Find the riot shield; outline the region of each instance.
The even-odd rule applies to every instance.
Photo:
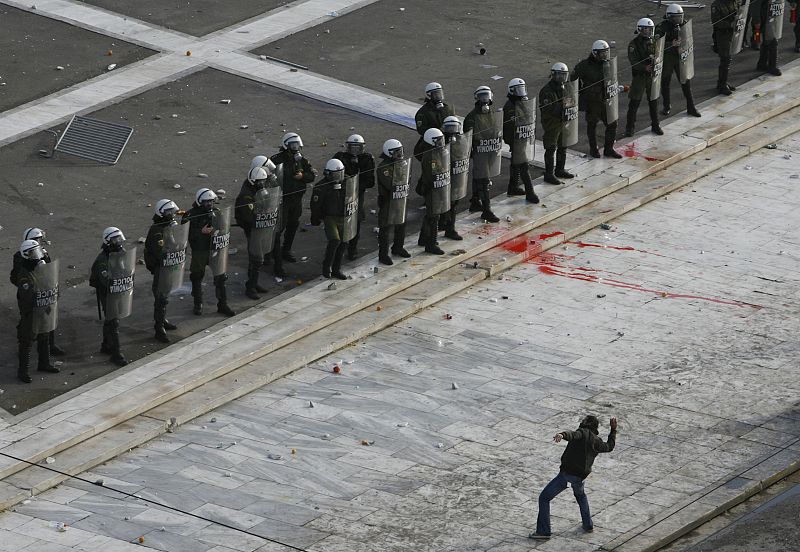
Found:
[[[778,40],[782,38],[783,24],[783,19],[785,7],[785,0],[764,0],[767,4],[767,21],[762,23],[763,41],[770,41],[774,39]]]
[[[105,318],[110,319],[120,319],[130,316],[132,309],[132,300],[134,284],[134,276],[136,260],[136,247],[130,250],[115,252],[109,252],[107,267],[109,285],[106,298]]]
[[[426,206],[430,210],[430,214],[436,215],[444,213],[450,210],[450,173],[451,169],[450,152],[449,144],[427,151],[424,160],[429,161],[431,165],[432,180],[430,194],[430,204]]]
[[[575,80],[564,83],[562,121],[562,144],[566,147],[576,144],[579,138],[578,134],[579,112],[578,100],[579,88],[579,80]]]
[[[472,136],[473,132],[472,129],[454,137],[450,143],[451,175],[451,186],[450,195],[451,202],[459,200],[466,197],[469,173],[470,156],[472,144]]]
[[[248,252],[251,257],[261,258],[272,251],[274,245],[275,233],[277,229],[282,197],[282,190],[279,184],[259,190],[255,195],[253,208],[255,221],[254,226],[251,230],[248,242]]]
[[[618,58],[615,57],[603,63],[604,87],[604,98],[606,114],[606,124],[610,124],[618,120],[619,116],[619,95],[618,72]]]
[[[409,194],[410,163],[409,159],[401,159],[393,163],[392,191],[387,208],[387,225],[403,224],[405,222],[407,198]]]
[[[650,100],[655,100],[660,98],[661,90],[661,80],[663,69],[664,50],[665,40],[665,36],[656,37],[654,44],[654,53],[652,61],[652,66],[650,90]]]
[[[158,292],[167,295],[182,286],[186,258],[189,224],[179,224],[176,222],[163,228],[162,233],[162,255],[158,271]]]
[[[34,282],[34,297],[32,330],[35,335],[52,332],[58,326],[59,270],[59,260],[54,260],[49,263],[43,262],[36,266],[32,274]]]
[[[499,176],[501,167],[502,131],[503,116],[501,111],[492,111],[488,113],[476,114],[474,121],[472,145],[473,171],[473,178],[488,179]]]
[[[345,192],[345,201],[344,228],[342,242],[348,242],[355,237],[358,231],[358,216],[359,182],[358,175],[346,176],[343,185]]]
[[[516,102],[515,111],[516,115],[514,123],[514,133],[512,145],[512,159],[514,164],[532,163],[534,159],[535,147],[535,133],[537,106],[537,97],[526,100],[521,100]]]
[[[213,231],[211,235],[211,244],[209,254],[209,265],[214,276],[218,276],[227,273],[228,250],[230,243],[230,232],[231,210],[230,206],[213,209],[212,223]]]
[[[680,26],[678,51],[679,59],[679,81],[683,84],[692,79],[695,73],[694,62],[694,50],[692,26],[692,20],[690,19]]]
[[[734,31],[730,47],[730,58],[741,52],[744,38],[746,33],[746,27],[747,17],[750,5],[750,0],[745,0],[743,4],[739,6],[734,27]]]

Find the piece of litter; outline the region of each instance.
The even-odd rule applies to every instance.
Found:
[[[788,160],[792,159],[792,156],[790,154],[786,154],[782,157],[786,160]]]
[[[371,209],[373,210],[370,210],[370,213],[374,215],[375,214],[377,214],[377,211],[375,209]]]
[[[259,58],[260,59],[263,61],[266,61],[267,60],[267,56],[265,55],[260,55]]]
[[[176,183],[176,184],[173,185],[173,188],[176,189],[181,189],[181,185]]]
[[[274,279],[276,283],[282,283],[283,279],[283,278],[276,276],[275,275]]]
[[[270,453],[267,455],[268,459],[275,460],[281,460],[283,455]]]
[[[110,71],[114,70],[117,66],[117,64],[111,64],[107,66],[107,70]]]
[[[408,427],[409,423],[407,422],[397,423],[397,427]]]
[[[362,440],[361,443],[361,445],[366,446],[372,446],[375,442],[376,441],[368,440]]]
[[[611,230],[611,225],[610,225],[606,223],[602,223],[600,226],[601,229],[606,230]]]
[[[308,407],[310,408],[314,408],[314,403],[311,401],[309,401]]]
[[[777,147],[778,147],[776,143],[772,143],[765,146],[766,149],[771,149],[769,150],[777,149]]]
[[[56,525],[56,530],[59,532],[65,532],[67,529],[67,525],[63,522],[57,522]]]
[[[171,115],[171,118],[178,118],[178,114],[175,114],[175,113]]]
[[[452,320],[452,315],[448,313],[444,315],[444,319],[447,320]]]
[[[186,131],[184,130],[180,131],[178,131],[177,130],[176,135],[185,135],[186,133]]]
[[[440,449],[444,448],[444,444],[440,442],[435,446]]]
[[[340,14],[336,11],[332,11],[327,13],[327,15],[330,17],[338,17],[339,15]]]
[[[299,259],[301,260],[299,261],[304,262],[308,260],[308,257],[306,256],[304,256]]]
[[[334,364],[333,370],[332,368],[333,373],[338,374],[341,372],[341,368],[337,363],[335,366]]]
[[[495,298],[491,298],[490,297],[489,302],[493,303],[497,303],[499,301]]]
[[[226,105],[231,103],[231,99],[223,99],[218,101],[220,102],[218,103],[222,104],[226,104]]]
[[[48,464],[52,464],[55,462],[55,458],[51,456],[48,456],[45,460],[46,463]]]
[[[349,360],[345,361],[345,364],[350,365],[354,364],[354,360]]]
[[[216,423],[217,421],[218,420],[214,417],[213,416],[210,420],[211,423]]]
[[[229,478],[233,477],[231,476],[233,475],[229,472],[225,472],[224,477]]]
[[[743,168],[746,170],[748,170],[748,171],[753,169],[753,167],[749,165],[747,165]]]
[[[57,66],[56,69],[57,70],[61,71],[65,69],[64,68],[63,66]]]
[[[512,222],[513,219],[512,218],[510,215],[506,215],[505,220],[508,222]]]
[[[499,80],[503,79],[503,77],[499,75],[495,75],[490,78],[493,80]]]
[[[293,448],[291,450],[291,454],[294,455],[295,455],[297,451],[295,450],[297,449]]]
[[[336,284],[335,282],[331,282],[327,287],[328,290],[335,290],[336,288]]]
[[[454,391],[455,390],[459,389],[459,387],[457,383],[456,382],[452,382],[451,387]]]
[[[404,12],[405,10],[405,8],[404,7],[400,7],[399,10],[400,12]]]
[[[597,294],[597,298],[605,298],[606,296],[606,294]]]
[[[440,338],[440,340],[437,340],[437,346],[441,347],[442,345],[443,347],[443,342]]]

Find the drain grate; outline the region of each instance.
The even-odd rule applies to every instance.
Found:
[[[132,128],[123,125],[75,115],[71,120],[55,146],[55,151],[111,165],[117,163],[133,132]]]

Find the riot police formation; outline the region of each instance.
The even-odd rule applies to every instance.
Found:
[[[590,157],[601,158],[601,153],[598,147],[596,131],[598,123],[602,122],[604,126],[603,156],[613,158],[623,157],[614,148],[618,123],[618,97],[619,87],[617,73],[617,57],[612,58],[609,44],[603,40],[596,40],[588,57],[582,60],[574,67],[571,79],[579,83],[579,106],[585,113]]]
[[[534,101],[528,98],[526,82],[519,77],[509,80],[507,100],[503,108],[503,139],[509,147],[511,155],[509,182],[507,193],[510,196],[525,195],[526,201],[534,204],[539,203],[539,198],[535,193],[529,170],[529,164],[533,162],[535,149],[536,106]],[[525,188],[520,187],[520,178]]]
[[[280,183],[283,196],[279,221],[280,227],[276,233],[275,244],[272,252],[274,265],[273,270],[274,275],[278,277],[285,276],[282,261],[293,263],[297,260],[292,251],[292,246],[299,226],[302,213],[302,199],[308,184],[312,183],[316,177],[316,173],[310,163],[302,154],[303,144],[301,137],[295,133],[285,133],[282,139],[282,146],[279,152],[271,157],[271,161],[278,167],[283,177]]]
[[[694,75],[694,51],[692,27],[692,20],[685,17],[682,7],[676,4],[671,4],[667,7],[663,22],[659,23],[655,30],[655,37],[663,36],[665,40],[663,63],[663,68],[661,76],[661,94],[663,107],[662,114],[669,115],[671,110],[670,91],[670,84],[674,72],[679,82],[687,104],[687,114],[694,117],[700,117],[701,115],[695,106],[691,88],[691,80]]]
[[[124,246],[125,238],[121,230],[116,227],[110,227],[103,230],[101,250],[91,268],[89,285],[95,289],[98,307],[98,315],[102,314],[105,318],[103,325],[103,338],[100,349],[102,353],[110,355],[110,362],[121,367],[128,364],[120,349],[119,320],[130,315],[132,310],[132,299],[134,284],[134,273],[136,261],[136,249],[126,250]]]
[[[20,314],[20,320],[17,327],[18,353],[19,357],[18,372],[18,379],[25,383],[31,383],[32,379],[29,373],[30,354],[33,340],[37,340],[38,365],[37,370],[43,372],[58,373],[59,369],[51,363],[49,335],[57,327],[58,317],[58,261],[45,262],[42,245],[38,241],[30,239],[23,241],[19,248],[20,262],[12,272],[12,282],[17,288],[17,301]]]
[[[45,263],[50,263],[51,259],[47,251],[44,247],[50,243],[47,239],[44,230],[34,227],[30,227],[23,232],[22,241],[31,240],[37,241],[42,247],[43,259]],[[49,333],[49,347],[51,356],[62,356],[66,353],[62,348],[55,344],[55,331]],[[13,256],[12,261],[12,269],[10,277],[12,284],[16,285],[15,281],[17,268],[22,263],[23,259],[20,251],[16,251]]]
[[[642,18],[637,23],[637,31],[636,36],[628,45],[628,57],[631,65],[632,81],[629,92],[629,99],[625,135],[630,137],[634,134],[637,111],[643,97],[647,96],[652,132],[658,135],[664,135],[658,120],[657,100],[660,94],[660,84],[663,65],[664,38],[655,38],[655,26],[652,20],[648,18]]]
[[[268,290],[259,285],[259,272],[265,256],[271,252],[274,245],[274,230],[277,225],[278,212],[280,205],[280,189],[277,184],[277,179],[273,173],[276,166],[264,156],[257,156],[251,163],[251,168],[240,190],[235,202],[234,215],[236,223],[241,227],[245,235],[248,247],[248,260],[247,279],[245,283],[245,293],[248,298],[255,300],[261,299],[258,293],[263,293]]]
[[[341,271],[342,261],[348,242],[355,235],[358,213],[358,177],[346,177],[344,164],[339,159],[332,159],[327,162],[321,179],[314,185],[311,203],[311,225],[318,226],[323,223],[327,244],[322,266],[322,274],[325,278],[348,279]]]
[[[733,56],[741,51],[743,39],[746,32],[745,23],[747,16],[748,6],[746,2],[742,5],[739,0],[714,0],[711,6],[711,19],[713,27],[716,49],[720,59],[718,70],[717,91],[724,95],[731,95],[735,88],[728,83],[728,78]]]
[[[429,128],[423,138],[426,146],[420,157],[422,172],[415,191],[425,199],[425,215],[423,219],[418,240],[418,244],[425,247],[425,252],[440,255],[444,254],[437,241],[438,217],[450,209],[450,168],[449,147],[445,142],[443,132],[436,128]]]
[[[358,254],[358,242],[361,230],[361,224],[366,218],[364,198],[366,190],[375,187],[375,163],[373,155],[365,151],[365,140],[360,134],[353,134],[347,138],[344,151],[337,152],[333,157],[343,162],[346,176],[358,176],[359,186],[357,228],[355,237],[348,242],[348,258],[354,261]]]
[[[463,122],[463,128],[464,132],[472,131],[473,193],[470,208],[471,212],[480,211],[482,220],[492,223],[498,222],[499,218],[491,211],[489,191],[492,185],[492,178],[500,175],[500,166],[502,143],[502,130],[503,118],[502,111],[493,108],[493,94],[489,86],[479,86],[473,94],[475,101],[474,108],[468,113]]]
[[[761,0],[760,8],[754,12],[754,19],[756,27],[761,32],[761,43],[757,70],[767,72],[777,77],[783,74],[777,66],[778,48],[778,42],[782,36],[783,28],[783,19],[785,7],[785,0]]]
[[[538,99],[542,126],[544,130],[543,142],[544,148],[545,169],[544,182],[549,184],[558,185],[563,184],[559,178],[571,179],[575,176],[565,169],[567,144],[566,135],[567,125],[577,125],[577,115],[578,107],[573,98],[564,93],[569,76],[569,71],[566,64],[558,62],[551,66],[549,82],[540,90]],[[570,101],[565,100],[570,97]]]
[[[194,302],[193,313],[200,316],[203,311],[203,296],[202,283],[207,265],[211,268],[217,303],[217,312],[226,316],[232,316],[236,313],[228,306],[226,285],[227,275],[227,261],[230,238],[230,208],[222,210],[214,206],[218,194],[207,188],[201,188],[196,194],[192,208],[184,214],[181,223],[189,225],[188,240],[192,255],[190,269],[191,292]]]
[[[446,238],[457,241],[462,241],[462,237],[455,229],[456,214],[458,202],[467,195],[467,186],[469,175],[469,166],[472,144],[472,132],[463,133],[462,122],[456,115],[445,118],[442,129],[445,139],[445,143],[450,147],[451,174],[450,189],[450,210],[440,216],[438,220],[438,230],[443,230]]]
[[[393,261],[389,255],[391,241],[391,254],[404,258],[410,258],[410,253],[404,248],[407,199],[409,193],[411,166],[410,160],[404,157],[404,149],[402,143],[395,139],[389,139],[383,145],[379,163],[377,167],[378,197],[379,243],[379,262],[386,265],[392,265]]]
[[[176,203],[169,199],[161,199],[156,203],[154,216],[145,241],[144,256],[145,266],[153,276],[152,289],[154,300],[154,320],[155,340],[164,343],[170,343],[165,330],[174,330],[178,327],[166,318],[166,311],[169,300],[169,294],[181,286],[184,272],[188,231],[188,227],[178,224],[175,218],[180,212]]]

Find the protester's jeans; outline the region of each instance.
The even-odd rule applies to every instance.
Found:
[[[593,527],[588,500],[584,490],[584,481],[579,477],[560,471],[558,475],[544,488],[539,497],[538,502],[539,507],[536,533],[544,535],[551,535],[550,512],[550,501],[566,489],[568,484],[570,484],[579,507],[581,515],[583,528],[590,531]]]

